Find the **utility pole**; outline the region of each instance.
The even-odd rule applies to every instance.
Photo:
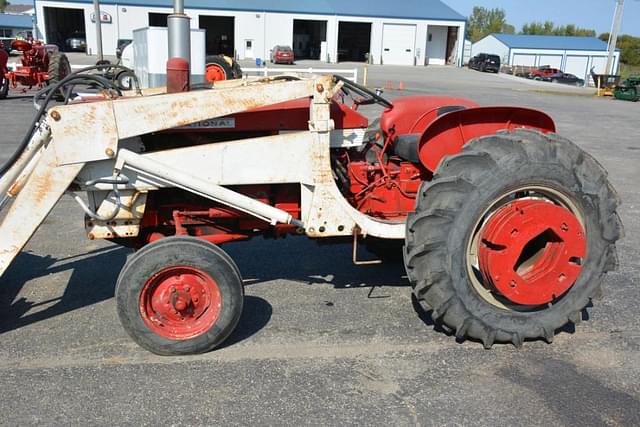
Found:
[[[608,56],[607,65],[605,70],[605,74],[614,75],[613,64],[613,60],[617,44],[617,41],[621,26],[624,6],[624,0],[616,0],[616,7],[613,21],[608,43]]]
[[[96,28],[96,39],[98,54],[98,61],[104,61],[103,51],[102,38],[101,21],[101,14],[100,9],[99,0],[93,0],[94,12]]]

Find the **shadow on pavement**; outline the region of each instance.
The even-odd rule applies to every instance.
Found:
[[[49,256],[41,256],[26,252],[21,253],[3,277],[0,289],[0,333],[16,329],[109,299],[114,296],[115,283],[121,268],[124,264],[129,250],[124,248],[110,246],[84,254],[80,257],[72,257],[64,259],[56,259]],[[62,296],[51,300],[34,303],[22,297],[16,300],[26,282],[34,279],[66,271],[72,272]],[[49,306],[30,315],[29,312],[43,306]]]

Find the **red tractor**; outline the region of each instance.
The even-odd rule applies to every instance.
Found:
[[[67,56],[59,52],[57,46],[53,45],[45,45],[39,41],[16,40],[11,43],[11,49],[22,52],[21,65],[17,66],[15,70],[9,71],[7,67],[8,56],[0,56],[0,77],[2,77],[2,86],[0,86],[0,98],[5,98],[8,92],[9,86],[15,89],[19,86],[23,86],[23,91],[35,87],[40,89],[49,84],[54,84],[60,81],[72,72],[70,66]]]
[[[326,242],[353,241],[353,261],[357,263],[357,243],[369,245],[384,259],[402,254],[415,299],[437,321],[461,338],[468,337],[490,347],[496,342],[510,342],[519,347],[526,340],[553,340],[556,331],[569,322],[577,324],[590,300],[599,296],[604,275],[618,265],[615,244],[623,232],[616,210],[620,202],[602,166],[591,156],[557,133],[553,120],[543,112],[519,107],[481,106],[469,100],[452,97],[416,96],[391,100],[338,76],[310,77],[280,76],[215,82],[214,87],[172,94],[160,89],[123,94],[107,86],[100,98],[40,109],[30,133],[0,173],[0,194],[14,199],[0,226],[0,277],[61,196],[69,190],[83,211],[88,239],[108,239],[137,250],[120,272],[116,289],[117,309],[123,326],[135,341],[152,352],[165,355],[201,353],[220,345],[236,327],[243,309],[243,283],[239,268],[219,245],[259,236],[277,238],[295,234]],[[378,105],[378,120],[370,122],[357,107]],[[65,84],[86,81],[86,75],[73,75]],[[87,198],[75,194],[85,190]]]

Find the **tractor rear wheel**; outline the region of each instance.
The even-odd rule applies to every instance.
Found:
[[[172,237],[157,241],[145,247],[128,260],[119,276],[116,289],[117,308],[122,325],[130,336],[143,348],[160,355],[183,355],[207,352],[219,345],[232,333],[240,318],[242,311],[244,291],[241,277],[237,266],[225,252],[213,244],[192,237]]]
[[[49,78],[47,83],[50,85],[55,85],[71,74],[71,69],[68,57],[64,54],[58,52],[50,54],[49,57],[48,76]],[[60,90],[54,95],[57,100],[64,100],[64,88],[60,88]]]
[[[416,204],[416,211],[408,217],[405,253],[405,265],[417,299],[425,310],[430,310],[434,320],[456,330],[456,337],[480,340],[488,349],[496,342],[510,342],[520,347],[524,340],[544,339],[551,343],[556,331],[569,322],[577,324],[590,300],[598,296],[605,273],[617,267],[615,243],[624,233],[616,209],[620,201],[600,164],[571,142],[556,135],[522,129],[477,139],[467,144],[461,153],[444,159],[431,182],[423,183]]]

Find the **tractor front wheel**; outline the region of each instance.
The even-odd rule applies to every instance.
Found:
[[[609,183],[605,170],[594,159],[571,142],[556,135],[523,129],[480,138],[467,144],[461,153],[444,159],[431,182],[424,183],[419,193],[416,210],[408,219],[405,254],[405,265],[417,299],[425,310],[430,310],[434,320],[454,329],[459,340],[466,337],[481,341],[487,349],[497,342],[510,342],[519,347],[524,340],[545,339],[551,343],[556,331],[569,322],[577,324],[590,300],[600,294],[603,275],[617,266],[615,243],[622,235],[622,226],[616,210],[620,200]]]
[[[117,309],[122,325],[130,336],[143,348],[160,355],[186,355],[206,352],[221,344],[232,332],[239,321],[242,311],[244,291],[241,277],[238,268],[229,256],[217,246],[195,238],[171,237],[150,244],[135,254],[124,266],[118,279],[116,290]]]

